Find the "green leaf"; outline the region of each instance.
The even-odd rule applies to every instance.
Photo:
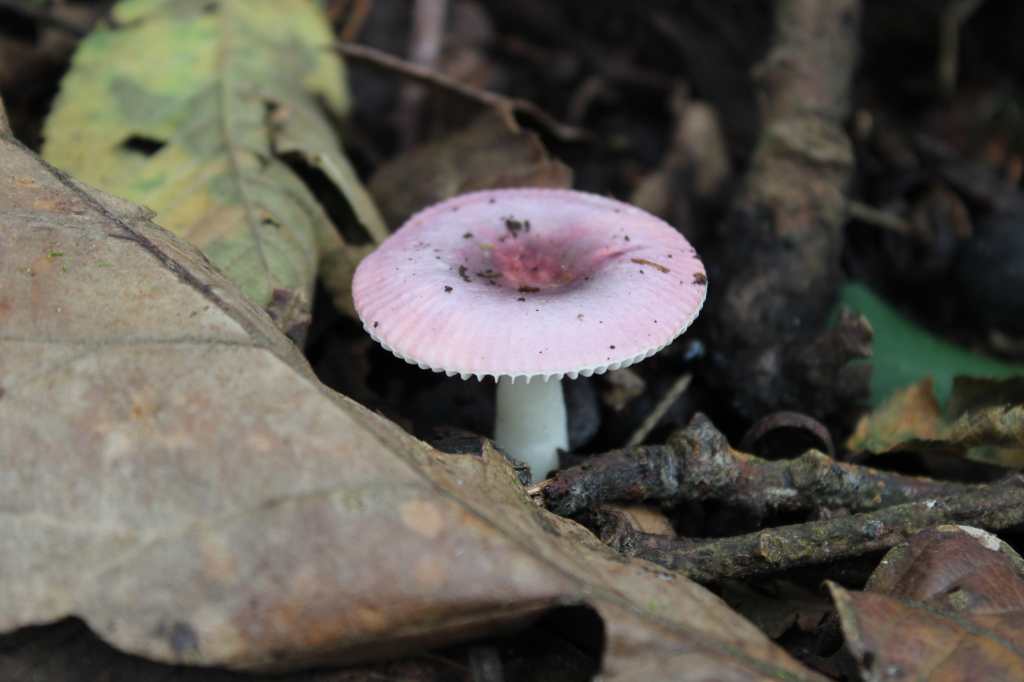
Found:
[[[161,224],[194,243],[257,304],[266,308],[276,300],[302,301],[300,316],[306,311],[318,265],[329,253],[332,260],[349,250],[316,198],[284,159],[296,157],[321,170],[334,187],[342,193],[365,232],[377,242],[387,234],[380,215],[343,154],[332,124],[349,111],[343,64],[328,48],[333,36],[315,4],[309,0],[122,0],[113,9],[114,27],[99,28],[80,45],[45,128],[44,158],[91,184],[154,209]],[[277,320],[285,330],[296,320]],[[344,278],[338,278],[335,287],[348,286]],[[334,292],[341,299],[348,291]]]
[[[865,316],[874,330],[872,365],[871,404],[877,407],[896,391],[930,377],[939,403],[944,405],[949,397],[955,376],[998,379],[1024,375],[1024,365],[1009,363],[971,351],[941,339],[903,316],[862,284],[853,283],[843,287],[840,297],[842,302]]]

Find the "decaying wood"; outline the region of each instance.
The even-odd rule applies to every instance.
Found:
[[[861,6],[859,0],[784,0],[777,3],[775,45],[754,72],[760,92],[762,127],[750,168],[709,255],[711,288],[708,318],[713,367],[711,379],[729,396],[740,413],[750,418],[781,409],[805,410],[819,418],[832,415],[867,396],[869,374],[865,368],[850,368],[848,360],[869,354],[870,329],[862,317],[849,316],[835,329],[826,328],[839,283],[842,228],[846,218],[846,192],[853,173],[853,153],[843,126],[849,110],[849,88],[856,61]]]

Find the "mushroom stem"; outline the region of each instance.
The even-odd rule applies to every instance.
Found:
[[[568,433],[565,403],[560,379],[556,379],[513,382],[509,377],[503,377],[498,380],[496,406],[495,443],[513,457],[528,464],[533,481],[543,480],[550,471],[558,468],[559,463],[558,450],[568,450]]]

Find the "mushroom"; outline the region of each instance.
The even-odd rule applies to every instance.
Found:
[[[652,214],[612,199],[578,191],[542,189],[507,189],[467,193],[419,211],[359,264],[353,279],[354,305],[370,337],[397,356],[422,368],[465,379],[491,377],[497,381],[495,441],[500,448],[528,465],[535,481],[558,467],[558,450],[568,450],[568,433],[561,379],[599,374],[644,360],[671,342],[693,323],[705,299],[707,278],[696,252],[678,231]]]

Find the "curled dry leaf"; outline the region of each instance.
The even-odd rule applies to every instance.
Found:
[[[897,392],[873,413],[861,418],[847,445],[850,449],[878,453],[899,450],[934,451],[967,456],[975,460],[1016,468],[1024,467],[1024,379],[1014,378],[1004,380],[957,377],[953,380],[952,394],[944,412],[935,397],[930,378]]]
[[[960,526],[941,526],[921,532],[888,552],[872,576],[865,592],[853,592],[830,584],[849,649],[857,661],[863,678],[893,680],[950,679],[1008,680],[1024,678],[1024,582],[1021,578],[1024,560],[995,536],[979,529]]]
[[[0,429],[0,632],[77,614],[113,646],[157,660],[248,669],[287,668],[392,656],[521,625],[556,605],[589,604],[604,622],[604,679],[819,680],[713,595],[677,574],[612,553],[582,527],[533,506],[504,459],[489,447],[479,455],[443,455],[362,406],[321,386],[290,342],[194,249],[148,221],[145,211],[97,192],[43,164],[6,136],[0,142]]]
[[[304,331],[318,262],[326,258],[335,270],[346,265],[348,277],[332,277],[335,299],[350,310],[347,286],[361,253],[343,242],[324,209],[305,182],[314,168],[328,180],[317,191],[339,193],[369,237],[379,241],[387,234],[377,210],[341,150],[331,124],[349,110],[342,62],[325,48],[333,38],[317,7],[310,0],[186,0],[171,3],[154,0],[121,0],[113,10],[114,26],[99,28],[81,43],[46,124],[44,157],[87,182],[154,209],[161,224],[195,244],[258,305],[272,307],[275,296],[302,302],[288,307],[289,317],[277,319],[279,327],[298,336]],[[350,233],[357,225],[340,225]]]
[[[909,540],[889,551],[872,575],[867,585],[867,590],[925,603],[943,611],[986,611],[1024,609],[1024,561],[1011,547],[989,532],[973,527],[954,525],[944,525],[918,533]]]
[[[879,407],[859,419],[855,430],[845,445],[852,451],[878,454],[886,452],[914,439],[933,439],[938,436],[942,414],[941,408],[934,394],[932,378],[927,378],[905,388],[896,391]]]

